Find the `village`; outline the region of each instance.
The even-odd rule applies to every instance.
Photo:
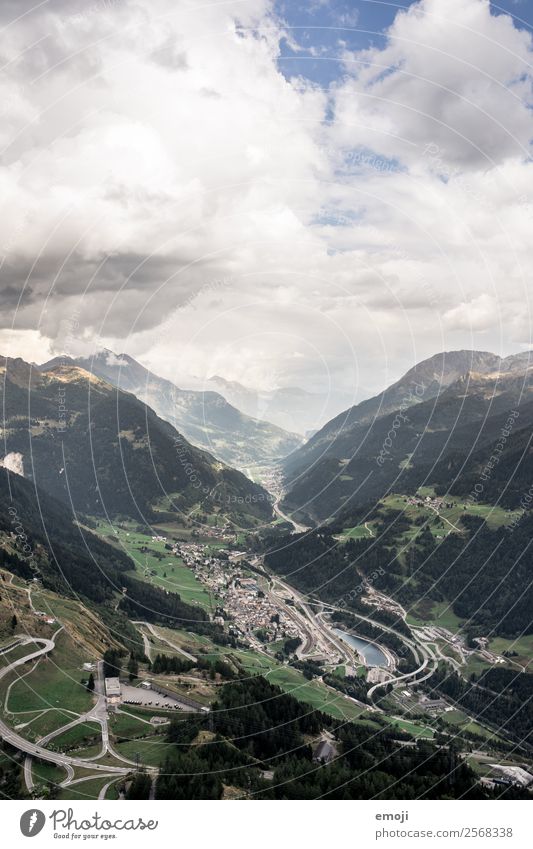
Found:
[[[407,503],[411,506],[424,507],[438,512],[443,509],[450,509],[455,506],[455,503],[450,501],[446,501],[442,498],[434,496],[432,497],[428,495],[423,497],[419,495],[415,495],[413,496],[407,496],[406,499]]]
[[[255,644],[257,639],[264,643],[300,636],[298,629],[281,605],[277,605],[260,587],[260,577],[247,570],[243,559],[246,552],[234,551],[228,554],[224,552],[217,556],[212,553],[207,546],[197,543],[181,543],[173,550],[194,573],[198,580],[208,589],[215,611],[214,621],[224,625],[227,621],[229,633],[235,637],[243,636]]]

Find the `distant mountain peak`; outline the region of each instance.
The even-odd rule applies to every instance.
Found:
[[[5,431],[4,452],[12,466],[18,462],[27,477],[50,494],[74,507],[75,511],[91,515],[124,515],[140,519],[188,511],[201,500],[203,510],[268,519],[272,516],[267,492],[243,474],[217,460],[209,453],[193,446],[186,437],[130,392],[125,392],[90,368],[83,368],[79,361],[68,362],[62,357],[38,369],[25,364],[25,373],[36,377],[32,385],[21,384],[19,377],[24,363],[16,363],[13,371],[8,360],[3,390]],[[194,480],[187,470],[187,463],[194,471]]]
[[[90,371],[78,365],[73,361],[71,363],[65,362],[52,365],[44,371],[40,370],[43,375],[53,375],[53,379],[68,383],[68,382],[83,381],[104,386],[106,382]]]
[[[117,354],[107,349],[102,349],[93,356],[73,359],[59,357],[40,366],[41,372],[68,367],[83,370],[121,390],[133,394],[171,424],[191,442],[227,463],[242,470],[259,463],[268,464],[279,461],[302,443],[300,437],[266,421],[244,414],[217,391],[206,391],[183,390],[167,379],[159,377],[126,353]]]
[[[481,428],[497,413],[508,413],[533,397],[533,352],[524,352],[503,358],[490,352],[459,350],[438,353],[418,363],[382,392],[346,410],[331,420],[304,445],[287,458],[284,464],[288,489],[286,505],[294,509],[312,502],[316,515],[323,517],[325,511],[333,509],[348,499],[377,498],[389,485],[398,488],[400,477],[405,476],[404,470],[423,462],[430,465],[443,453],[458,444],[470,446]]]

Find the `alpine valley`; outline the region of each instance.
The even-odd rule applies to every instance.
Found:
[[[87,358],[58,357],[40,366],[2,357],[3,407],[0,488],[0,783],[3,794],[18,798],[97,799],[527,799],[533,785],[533,676],[532,505],[533,364],[528,353],[503,358],[479,351],[446,351],[417,364],[385,391],[336,415],[307,440],[239,410],[216,391],[181,390],[126,355],[103,351]],[[308,395],[291,391],[272,400],[276,421],[309,421],[294,412]],[[212,384],[236,400],[237,388],[218,376]]]

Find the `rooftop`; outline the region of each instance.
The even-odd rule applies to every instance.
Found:
[[[105,690],[106,696],[120,696],[121,692],[121,687],[120,683],[119,678],[115,677],[110,677],[105,679]]]

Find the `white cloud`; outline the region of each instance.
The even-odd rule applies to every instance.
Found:
[[[358,143],[365,139],[375,149],[388,156],[399,157],[411,163],[423,156],[428,144],[440,151],[442,160],[451,168],[488,167],[509,157],[527,157],[533,132],[531,105],[532,56],[530,33],[515,28],[509,16],[491,14],[489,0],[423,0],[399,12],[389,30],[386,47],[345,54],[346,67],[352,79],[338,87],[336,102],[336,130],[347,145],[356,136]]]
[[[495,298],[487,294],[482,294],[477,297],[467,302],[463,302],[457,306],[447,311],[444,315],[444,321],[447,327],[453,330],[486,330],[491,328],[502,316],[501,306]]]
[[[193,376],[200,382],[215,372],[247,384],[328,386],[360,393],[379,388],[417,360],[440,349],[475,346],[506,351],[528,343],[533,169],[526,157],[533,132],[530,66],[531,37],[503,15],[494,16],[485,0],[426,0],[397,15],[384,46],[345,56],[347,76],[331,89],[334,117],[328,121],[328,93],[302,80],[287,81],[276,67],[283,29],[268,0],[200,5],[184,0],[119,0],[102,4],[50,2],[12,26],[2,48],[8,64],[2,90],[0,190],[3,344],[32,356],[45,339],[54,350],[76,353],[103,346],[141,356],[156,370],[185,384]]]

